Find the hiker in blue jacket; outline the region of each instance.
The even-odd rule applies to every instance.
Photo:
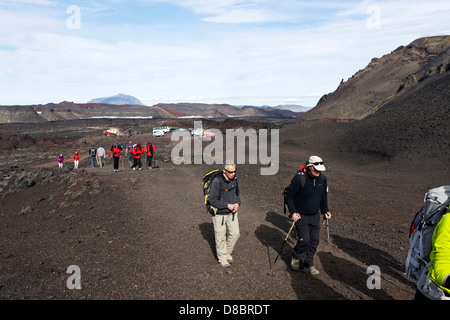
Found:
[[[323,214],[325,219],[329,219],[332,217],[328,207],[327,188],[327,181],[325,175],[321,173],[326,170],[322,159],[317,156],[311,156],[306,164],[304,172],[301,172],[293,178],[287,192],[286,201],[293,220],[294,220],[297,234],[297,243],[292,252],[291,268],[295,271],[300,270],[300,262],[303,262],[303,266],[304,270],[312,275],[318,275],[319,271],[314,266],[314,256],[317,250],[319,244],[320,234],[320,216],[319,211]]]

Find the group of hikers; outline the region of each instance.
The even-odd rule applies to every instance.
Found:
[[[289,211],[289,216],[297,234],[297,242],[292,251],[290,265],[293,272],[301,269],[314,276],[319,275],[319,271],[314,266],[314,258],[319,244],[321,224],[321,213],[326,221],[332,218],[328,205],[328,189],[324,162],[319,156],[311,156],[305,164],[298,169],[285,191],[285,203]],[[222,171],[217,173],[210,182],[209,197],[209,206],[207,210],[211,213],[215,236],[216,253],[218,262],[222,267],[227,268],[233,263],[232,253],[240,235],[238,213],[241,203],[239,183],[236,174],[236,165],[233,161],[229,160],[224,163]],[[441,221],[436,224],[430,246],[431,254],[424,259],[431,261],[426,266],[425,275],[428,282],[427,287],[436,286],[443,297],[450,299],[450,214],[450,208],[447,199]],[[152,159],[155,152],[155,146],[149,141],[143,148],[141,143],[133,144],[130,140],[125,149],[120,143],[116,143],[111,147],[110,154],[114,161],[114,171],[118,171],[120,154],[126,152],[128,165],[134,170],[142,170],[142,163],[141,159],[145,154],[148,169],[152,168]],[[101,146],[98,150],[90,149],[91,163],[93,167],[96,158],[99,165],[103,165],[104,150]],[[423,285],[414,296],[415,300],[427,299],[423,293]],[[77,151],[73,156],[75,167],[78,168],[79,155]],[[61,168],[64,159],[61,153],[58,162]],[[447,194],[450,194],[450,185],[448,187]]]
[[[298,169],[285,193],[285,201],[289,210],[289,216],[292,220],[297,234],[297,241],[291,253],[290,267],[294,271],[302,270],[314,276],[319,275],[319,271],[314,266],[314,258],[320,241],[321,213],[326,222],[332,217],[328,206],[328,191],[327,180],[323,172],[326,171],[323,160],[317,156],[311,156],[305,164]],[[232,161],[226,161],[223,166],[222,173],[217,174],[210,183],[208,210],[212,215],[218,264],[227,269],[233,262],[232,253],[240,235],[238,217],[238,211],[241,205],[240,190],[236,173],[236,164]],[[433,286],[435,291],[434,296],[430,294],[425,297],[422,282],[418,282],[417,291],[414,297],[415,300],[436,298],[450,300],[450,213],[450,205],[448,199],[440,209],[443,214],[442,218],[435,226],[430,247],[431,251],[424,275],[428,282],[425,290],[432,291]],[[447,191],[447,196],[450,191],[450,185]]]
[[[318,275],[319,271],[314,266],[314,257],[319,244],[321,219],[320,212],[326,220],[332,218],[328,206],[327,181],[323,173],[326,169],[323,160],[317,156],[311,156],[304,166],[300,167],[297,174],[293,178],[287,191],[286,201],[297,233],[297,243],[293,249],[290,266],[295,271],[302,269],[312,275]],[[238,211],[241,204],[240,195],[240,190],[236,176],[236,164],[232,161],[226,161],[223,167],[223,173],[216,176],[211,182],[209,199],[214,227],[217,258],[220,265],[226,269],[233,261],[231,254],[240,235],[238,219]]]
[[[155,153],[155,147],[150,140],[144,147],[140,142],[134,144],[130,140],[124,149],[121,143],[117,142],[110,147],[110,156],[113,160],[113,167],[115,172],[119,172],[119,160],[122,152],[126,152],[125,153],[129,167],[133,170],[142,170],[142,158],[145,158],[148,170],[152,168],[153,157]],[[90,159],[90,166],[94,168],[97,166],[102,167],[106,165],[105,159],[107,154],[104,146],[97,148],[91,147],[88,152]],[[75,169],[79,168],[80,154],[77,150],[72,157]],[[59,168],[63,168],[65,159],[62,153],[60,153],[57,160]]]
[[[80,156],[78,152],[78,151],[74,153],[72,159],[73,157],[74,168],[78,168],[79,166]],[[64,166],[64,163],[65,159],[62,153],[60,153],[57,159],[58,166],[61,170]]]
[[[90,163],[91,167],[96,167],[98,163],[98,167],[103,167],[105,164],[105,157],[106,153],[104,148],[101,145],[98,149],[92,148],[89,149],[88,153],[90,157]],[[77,169],[79,168],[79,164],[81,159],[80,153],[76,150],[72,156],[72,159],[74,164],[74,168]],[[59,168],[63,168],[65,159],[62,153],[60,153],[58,157],[57,161]]]
[[[133,144],[130,140],[124,150],[123,146],[117,142],[111,146],[110,154],[113,159],[113,163],[114,171],[117,172],[119,171],[119,160],[122,152],[125,152],[126,157],[129,167],[133,170],[142,170],[143,165],[142,160],[145,156],[145,161],[147,165],[147,169],[152,170],[153,157],[156,151],[155,147],[151,141],[147,141],[149,142],[143,146],[140,142]]]

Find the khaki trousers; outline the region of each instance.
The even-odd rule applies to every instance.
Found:
[[[103,167],[103,158],[105,157],[101,156],[98,156],[98,161],[99,167]]]
[[[236,212],[235,214],[221,215],[216,215],[212,217],[214,227],[215,235],[216,250],[217,256],[219,262],[226,261],[227,257],[227,253],[230,254],[232,253],[235,245],[240,236],[239,226],[238,219],[238,213]]]

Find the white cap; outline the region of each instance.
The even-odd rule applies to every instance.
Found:
[[[312,166],[318,171],[326,171],[323,160],[320,157],[316,156],[311,156],[308,161],[308,163],[307,168],[308,166]]]

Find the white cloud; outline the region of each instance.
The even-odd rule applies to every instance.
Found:
[[[276,1],[272,0],[210,0],[206,1],[202,0],[147,0],[147,2],[163,2],[185,8],[200,16],[202,20],[209,22],[234,24],[243,23],[288,22],[298,21],[298,18],[306,8],[311,6],[309,2],[305,2],[293,0],[280,0]],[[335,2],[328,2],[328,4],[335,4]]]
[[[120,21],[106,25],[82,17],[82,30],[72,31],[65,29],[66,8],[61,7],[23,12],[0,10],[0,39],[0,86],[5,94],[0,97],[0,104],[59,102],[65,100],[84,102],[96,97],[112,95],[121,92],[137,96],[143,103],[183,100],[239,104],[299,104],[313,107],[321,96],[334,90],[342,79],[346,79],[367,65],[373,57],[379,57],[422,36],[449,33],[447,18],[450,14],[450,4],[431,0],[423,4],[418,1],[366,1],[350,3],[346,2],[259,1],[225,0],[218,1],[180,0],[165,0],[164,2],[180,6],[198,14],[199,26],[180,25],[142,25],[125,24]],[[380,7],[380,28],[368,28],[367,21],[372,15],[366,11],[372,4]],[[322,23],[305,24],[301,17],[308,17],[307,19],[322,18]],[[322,13],[330,19],[318,16],[323,9],[331,11]],[[282,22],[290,22],[267,25],[263,22]],[[97,14],[108,11],[105,3],[103,8]],[[44,5],[52,1],[33,1]],[[90,6],[81,9],[85,15]],[[92,12],[100,7],[92,5]]]
[[[7,9],[2,10],[0,7],[0,35],[7,34],[22,32],[30,33],[34,30],[51,29],[55,29],[59,27],[62,29],[63,23],[59,23],[54,17],[50,16],[37,12],[33,10],[28,11],[20,10],[22,11]]]
[[[203,20],[208,22],[225,23],[252,23],[273,22],[282,21],[286,18],[282,15],[272,14],[263,10],[255,9],[235,9],[223,13],[204,18]]]
[[[11,3],[31,4],[36,5],[43,5],[48,6],[57,4],[57,2],[56,1],[44,0],[3,0],[3,1]]]

